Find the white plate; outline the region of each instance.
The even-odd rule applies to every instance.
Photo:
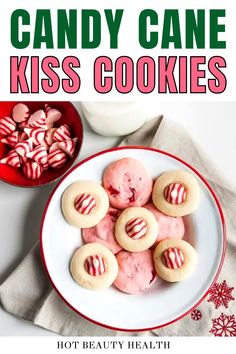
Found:
[[[225,251],[225,242],[224,221],[222,211],[214,193],[210,187],[200,174],[191,167],[179,159],[169,154],[157,150],[134,147],[126,148],[111,149],[95,155],[82,162],[69,172],[56,187],[49,200],[45,210],[41,232],[41,246],[42,254],[46,268],[54,287],[67,304],[84,317],[96,323],[110,328],[129,331],[153,329],[169,324],[181,318],[188,313],[203,299],[212,284],[216,279],[222,265]],[[185,238],[195,247],[199,257],[198,265],[193,275],[188,279],[182,282],[172,284],[159,280],[146,292],[140,295],[127,295],[112,287],[102,291],[91,291],[78,286],[73,280],[69,271],[69,264],[72,254],[82,243],[80,230],[71,226],[65,221],[60,208],[61,197],[65,189],[72,183],[78,180],[91,180],[100,182],[105,168],[112,162],[125,157],[137,158],[145,164],[154,178],[165,171],[175,169],[181,169],[189,171],[197,178],[201,189],[201,200],[198,209],[190,216],[185,218],[186,232]]]

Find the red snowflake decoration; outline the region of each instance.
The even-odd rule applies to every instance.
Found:
[[[198,321],[202,318],[202,314],[200,310],[195,309],[195,310],[191,312],[191,316],[192,320],[197,321]]]
[[[232,337],[236,336],[236,323],[234,315],[230,315],[228,316],[222,313],[221,314],[218,318],[212,319],[212,327],[210,331],[214,336],[219,337]]]
[[[206,301],[211,302],[213,302],[215,306],[216,310],[217,309],[221,306],[223,306],[228,309],[228,305],[229,301],[234,300],[234,298],[231,293],[233,291],[234,287],[229,288],[225,280],[221,283],[215,283],[211,289],[209,293],[209,299]]]

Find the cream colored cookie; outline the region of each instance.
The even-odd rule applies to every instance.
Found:
[[[80,181],[72,184],[65,190],[62,197],[62,201],[61,205],[64,216],[68,223],[79,228],[86,228],[91,227],[99,223],[107,213],[109,206],[109,199],[107,194],[103,187],[99,184],[91,181]]]
[[[117,276],[118,272],[118,264],[116,258],[110,250],[106,247],[100,244],[96,243],[91,243],[82,246],[78,249],[71,259],[70,268],[71,274],[76,283],[85,288],[93,290],[99,290],[104,289],[108,287],[113,283]]]
[[[140,207],[130,207],[123,211],[119,217],[116,224],[115,229],[115,236],[118,243],[126,250],[132,252],[139,252],[144,251],[151,247],[155,242],[157,238],[158,232],[158,224],[153,214],[148,210],[144,208]]]
[[[154,259],[155,269],[158,275],[163,279],[169,282],[176,282],[181,281],[189,277],[194,270],[197,262],[197,254],[195,250],[188,242],[181,240],[172,239],[168,239],[160,242],[156,248],[154,252]]]
[[[169,171],[163,174],[156,180],[153,188],[152,197],[153,202],[157,209],[165,214],[170,216],[179,217],[187,215],[193,212],[198,206],[200,198],[200,189],[197,181],[195,177],[191,174],[185,171],[181,170],[175,170],[173,171]]]

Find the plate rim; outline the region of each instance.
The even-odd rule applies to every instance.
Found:
[[[219,276],[224,263],[226,251],[226,244],[227,240],[225,219],[222,207],[214,190],[206,179],[190,164],[181,158],[164,150],[150,147],[135,145],[127,146],[115,147],[103,150],[91,155],[79,162],[65,174],[57,184],[51,193],[46,204],[41,221],[40,232],[40,252],[44,267],[51,283],[54,289],[64,302],[75,312],[92,323],[108,329],[126,332],[138,332],[154,330],[162,328],[172,324],[187,316],[190,313],[205,299],[213,285],[215,284]],[[76,169],[87,162],[101,155],[111,152],[121,150],[128,150],[126,149],[139,150],[145,150],[159,153],[174,159],[183,164],[195,173],[205,185],[210,193],[217,207],[221,223],[222,228],[223,244],[221,256],[218,268],[216,272],[213,280],[208,288],[197,302],[188,310],[179,316],[172,320],[157,326],[137,329],[128,329],[111,326],[97,321],[89,317],[82,313],[68,302],[57,288],[49,272],[47,265],[43,247],[43,229],[44,223],[50,203],[56,191],[65,179]]]

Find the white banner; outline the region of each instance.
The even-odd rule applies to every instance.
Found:
[[[216,354],[220,354],[229,352],[233,352],[234,347],[236,350],[236,343],[234,338],[216,338],[202,337],[198,338],[186,337],[103,337],[56,337],[10,337],[2,337],[0,340],[0,349],[1,353],[9,353],[40,354],[43,352],[52,354],[67,353],[82,353],[86,354],[97,353],[140,353],[145,354],[156,353],[183,354],[190,352],[194,354],[200,352],[204,353],[209,352]]]
[[[133,2],[100,0],[80,1],[51,1],[43,0],[39,2],[19,1],[14,0],[7,2],[0,0],[0,25],[1,29],[0,52],[0,100],[7,100],[66,100],[123,100],[144,99],[210,101],[229,101],[235,99],[236,89],[235,81],[236,75],[235,48],[236,26],[235,15],[236,5],[231,1],[183,1],[158,1],[153,0]]]

